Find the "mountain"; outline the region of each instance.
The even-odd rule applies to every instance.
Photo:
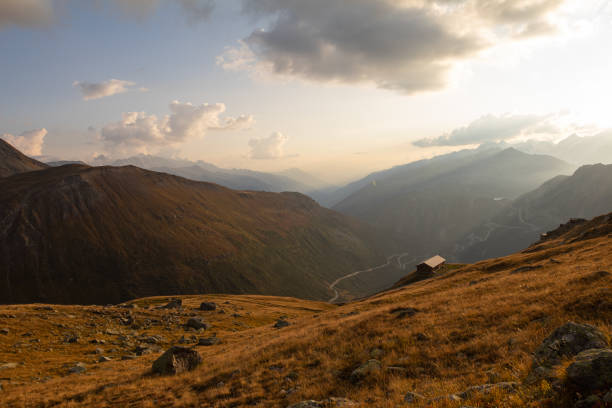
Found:
[[[528,141],[515,145],[516,148],[527,153],[548,154],[562,159],[574,164],[579,165],[602,163],[605,164],[612,164],[612,131],[609,130],[593,136],[583,137],[575,135],[570,136],[556,143],[545,141]]]
[[[117,302],[138,296],[189,293],[260,293],[326,299],[331,297],[328,283],[343,275],[381,262],[386,239],[358,222],[320,206],[311,199],[298,193],[274,193],[235,191],[214,184],[197,182],[174,176],[132,167],[91,167],[79,165],[67,165],[0,179],[0,246],[2,250],[0,303],[45,302],[91,304]]]
[[[6,177],[15,174],[43,169],[47,167],[45,164],[28,157],[13,147],[7,142],[0,138],[0,177]]]
[[[142,154],[123,159],[112,161],[106,159],[98,160],[96,164],[112,165],[117,167],[131,165],[145,169],[176,175],[194,180],[219,184],[232,189],[262,191],[277,192],[292,191],[306,194],[318,188],[314,183],[317,179],[300,170],[294,169],[277,174],[261,172],[244,169],[224,169],[203,161],[194,162],[182,159],[174,159]]]
[[[453,254],[452,259],[462,262],[471,262],[482,259],[507,255],[526,247],[543,233],[571,218],[591,218],[598,214],[612,211],[612,165],[597,164],[580,167],[572,176],[558,176],[548,181],[536,189],[523,195],[490,219],[476,227],[459,240],[448,252]]]
[[[137,407],[431,407],[607,407],[601,402],[612,385],[606,359],[590,360],[580,354],[582,381],[573,383],[576,377],[566,375],[580,352],[588,348],[587,357],[593,355],[592,347],[610,348],[612,312],[612,214],[579,224],[571,224],[523,252],[458,268],[428,280],[384,292],[342,306],[293,298],[245,295],[201,295],[134,299],[121,305],[97,306],[22,305],[0,306],[1,406],[8,408],[37,407],[78,407],[97,408],[126,405]],[[179,375],[152,375],[152,364],[176,344],[187,348],[184,353],[201,355],[202,363]],[[544,370],[537,362],[542,354],[562,364]],[[185,324],[205,320],[213,329],[193,331]],[[201,302],[215,303],[215,311],[200,310]],[[162,308],[172,300],[183,305],[174,309]],[[596,403],[575,403],[593,395]]]
[[[494,149],[477,149],[427,160],[396,168],[373,178],[370,183],[336,205],[332,209],[361,220],[390,232],[400,243],[402,250],[413,254],[413,262],[435,254],[465,235],[469,231],[496,214],[508,205],[512,199],[538,186],[546,180],[561,173],[568,173],[574,169],[571,165],[550,156],[530,155],[511,148],[502,150]]]

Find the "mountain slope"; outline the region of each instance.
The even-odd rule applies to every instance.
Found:
[[[549,178],[571,170],[573,166],[552,157],[529,155],[510,148],[502,151],[494,149],[475,150],[421,162],[396,171],[376,180],[333,207],[333,209],[389,231],[400,241],[403,251],[410,251],[417,259],[433,255],[497,213],[508,204],[510,199],[536,187]]]
[[[0,138],[0,177],[7,177],[19,173],[44,169],[47,165],[30,158],[23,154],[13,147],[7,142]]]
[[[597,164],[580,167],[572,176],[558,176],[548,181],[538,188],[518,198],[509,206],[493,217],[471,231],[458,241],[452,250],[452,258],[461,262],[471,262],[482,259],[506,255],[522,249],[537,239],[543,233],[571,218],[591,218],[599,214],[612,211],[612,165]]]
[[[146,295],[193,293],[262,293],[326,299],[330,296],[327,285],[339,276],[379,262],[383,258],[377,249],[385,240],[354,220],[320,207],[308,197],[295,193],[239,192],[212,184],[196,182],[165,174],[152,172],[133,167],[93,167],[69,165],[37,172],[20,174],[0,180],[0,245],[3,261],[0,265],[0,303],[15,303],[39,301],[63,303],[108,303]]]
[[[473,406],[487,408],[574,407],[574,401],[557,400],[556,390],[566,388],[565,382],[528,381],[534,354],[545,338],[569,321],[596,326],[609,340],[612,315],[612,214],[568,228],[552,239],[536,244],[524,252],[463,267],[437,277],[341,306],[292,299],[255,296],[182,296],[183,309],[159,310],[169,298],[139,299],[124,305],[106,307],[44,306],[38,305],[0,306],[0,320],[9,333],[0,337],[0,361],[7,361],[2,372],[3,390],[0,399],[5,407],[107,407],[111,405],[181,407],[237,407],[356,406],[365,408]],[[205,362],[192,371],[175,376],[153,376],[150,366],[166,349],[178,343],[198,351]],[[193,316],[209,321],[213,329],[198,333],[183,326]],[[199,303],[213,301],[226,313],[199,311]],[[359,377],[351,373],[374,358],[373,369]],[[214,334],[219,341],[212,346],[196,345],[197,337],[208,338]],[[62,337],[71,335],[77,329],[80,336],[76,343],[61,342]],[[78,361],[84,364],[85,373],[75,374],[68,372]],[[293,403],[311,400],[324,401],[335,396],[337,404]],[[559,341],[565,351],[576,343],[570,336]],[[290,326],[278,329],[273,324],[283,315]],[[341,404],[344,397],[359,405]],[[133,350],[150,352],[135,357]],[[98,353],[113,360],[102,362]],[[148,346],[143,340],[158,342]],[[483,384],[498,384],[489,389]]]

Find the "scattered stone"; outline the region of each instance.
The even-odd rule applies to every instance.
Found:
[[[581,352],[577,355],[574,362],[566,369],[567,378],[568,382],[582,393],[585,391],[595,391],[612,387],[612,349],[592,349]]]
[[[380,348],[375,348],[371,350],[370,355],[371,358],[377,359],[381,357],[385,354],[384,350]]]
[[[133,355],[125,355],[121,357],[121,360],[125,361],[128,360],[133,360],[137,358],[137,356]]]
[[[18,364],[16,363],[7,363],[0,365],[0,372],[1,370],[17,368]]]
[[[217,307],[216,303],[212,302],[202,302],[200,305],[200,310],[203,311],[213,311],[217,309]]]
[[[69,369],[69,373],[74,374],[84,373],[86,370],[86,365],[80,362],[76,362],[74,366]]]
[[[391,310],[391,314],[396,315],[394,316],[398,319],[402,319],[407,317],[411,317],[416,314],[419,310],[415,308],[410,307],[406,307],[404,308],[395,308]]]
[[[168,350],[154,362],[152,368],[154,373],[157,373],[163,375],[173,375],[178,374],[195,369],[203,360],[200,354],[196,350],[177,346],[174,346]]]
[[[210,328],[212,326],[201,319],[199,318],[191,318],[187,321],[186,326],[198,330],[202,329],[206,330]]]
[[[97,354],[100,355],[104,353],[104,350],[100,348],[96,348],[93,353],[93,354]]]
[[[317,401],[311,400],[307,400],[309,401],[303,401],[293,404],[290,405],[286,408],[324,408],[323,404]]]
[[[373,359],[366,362],[352,372],[350,376],[350,380],[354,383],[364,380],[364,379],[373,375],[381,371],[382,365],[380,361]]]
[[[150,344],[159,344],[165,342],[165,340],[162,336],[156,335],[152,336],[148,336],[138,339],[145,343]]]
[[[10,332],[8,328],[2,328],[4,329],[0,329],[0,334],[4,335],[8,335]]]
[[[144,345],[139,345],[135,347],[133,351],[138,356],[140,356],[153,353],[154,351],[150,346]]]
[[[182,299],[171,299],[169,303],[163,306],[158,307],[157,309],[178,309],[182,308]]]
[[[604,395],[603,400],[604,403],[612,405],[612,388],[610,388],[610,390]]]
[[[346,398],[331,397],[326,401],[328,406],[332,407],[336,407],[340,408],[345,407],[355,407],[359,405],[355,402],[351,400]]]
[[[404,402],[407,403],[418,403],[424,400],[426,398],[425,397],[417,393],[411,392],[407,392],[404,397]]]
[[[69,343],[71,344],[78,343],[79,339],[79,338],[78,334],[67,334],[66,336],[65,334],[64,341],[65,343]]]
[[[215,337],[212,337],[208,338],[200,338],[198,342],[198,345],[201,346],[212,346],[220,343],[221,341],[219,338]]]
[[[403,367],[394,366],[390,366],[386,368],[386,372],[393,375],[404,375],[407,373],[407,369]]]
[[[290,323],[283,319],[278,319],[276,323],[275,323],[273,327],[278,329],[282,328],[287,327],[291,324]]]
[[[572,357],[583,351],[591,349],[604,348],[608,348],[608,341],[606,335],[597,328],[591,325],[585,324],[579,324],[572,322],[568,322],[554,331],[550,336],[546,338],[536,350],[534,356],[534,368],[539,366],[550,367],[560,364],[563,358],[568,357]]]
[[[107,362],[112,361],[112,359],[108,357],[104,356],[100,356],[98,360],[99,363]]]

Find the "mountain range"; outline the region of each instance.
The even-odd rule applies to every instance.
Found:
[[[552,177],[573,171],[573,166],[552,156],[527,154],[512,148],[502,149],[495,147],[472,150],[467,150],[413,163],[369,176],[350,187],[365,185],[331,208],[387,231],[398,243],[402,250],[413,255],[413,262],[437,253],[463,236],[470,230],[501,211],[516,197],[535,188]]]
[[[471,262],[483,259],[502,256],[521,250],[537,240],[541,234],[572,218],[589,218],[612,211],[612,165],[595,164],[581,167],[571,176],[560,175],[548,181],[536,189],[521,196],[490,219],[482,223],[456,242],[448,252],[453,260],[464,262]]]

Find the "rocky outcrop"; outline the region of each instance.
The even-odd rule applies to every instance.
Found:
[[[202,311],[213,311],[217,309],[217,307],[216,303],[212,302],[202,302],[199,309]]]
[[[203,360],[200,354],[196,350],[177,346],[175,346],[168,350],[153,363],[152,370],[155,373],[163,375],[173,375],[178,374],[195,369]]]
[[[381,371],[382,365],[380,361],[374,359],[370,359],[352,372],[350,376],[351,382],[356,383],[366,379],[366,378],[376,374]]]
[[[567,380],[570,385],[582,391],[587,391],[591,392],[601,390],[607,390],[612,388],[612,349],[592,349],[581,352],[577,355],[574,361],[566,370]]]

